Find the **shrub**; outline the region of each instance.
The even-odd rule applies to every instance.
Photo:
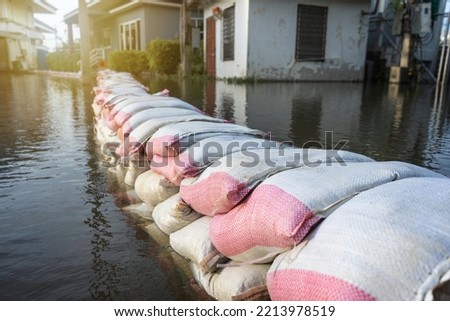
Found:
[[[203,46],[199,46],[201,47],[197,49],[193,49],[191,53],[191,75],[204,75],[205,73],[204,59],[203,50]]]
[[[148,61],[149,66],[151,71],[156,74],[169,75],[177,73],[180,62],[180,46],[178,40],[166,40],[156,39],[151,41],[148,45],[146,50]]]
[[[115,51],[110,53],[108,57],[108,67],[113,70],[121,72],[129,72],[136,76],[142,72],[148,69],[148,64],[145,52],[136,50],[129,50],[125,51]]]
[[[80,66],[77,64],[80,60],[80,53],[75,53],[71,54],[67,52],[63,51],[55,52],[48,53],[47,58],[48,69],[50,70],[70,72],[76,72],[80,70]]]

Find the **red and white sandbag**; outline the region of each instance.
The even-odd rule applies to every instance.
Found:
[[[373,162],[369,157],[345,151],[289,148],[280,148],[260,149],[240,151],[230,154],[218,160],[210,166],[196,178],[182,180],[180,187],[180,194],[183,200],[199,213],[210,216],[227,213],[243,200],[253,189],[270,175],[291,168],[317,166],[322,163],[342,161],[351,162]]]
[[[314,301],[319,300],[433,300],[433,291],[450,279],[450,180],[446,178],[409,178],[379,186],[359,194],[336,210],[294,249],[277,257],[268,273],[268,288],[272,300]]]
[[[164,157],[169,157],[178,155],[180,151],[180,146],[186,141],[191,141],[194,143],[213,136],[217,136],[224,133],[243,134],[258,136],[262,136],[262,131],[251,129],[247,127],[229,123],[215,124],[211,122],[195,121],[187,122],[168,125],[158,130],[151,138],[147,144],[146,149],[147,154],[150,159],[154,153]]]
[[[412,177],[444,177],[439,174],[418,166],[400,162],[369,162],[367,163],[348,163],[344,165],[338,163],[324,164],[318,167],[310,168],[306,167],[288,170],[272,176],[259,185],[247,199],[228,213],[214,216],[210,229],[210,237],[217,250],[226,256],[236,261],[244,261],[272,262],[275,256],[292,248],[299,243],[319,220],[328,216],[334,210],[343,203],[361,192],[392,181]]]
[[[164,157],[154,154],[151,165],[153,170],[163,175],[176,185],[180,185],[181,181],[187,177],[194,177],[199,175],[199,173],[215,161],[234,152],[243,150],[259,148],[272,148],[279,147],[280,143],[247,135],[224,134],[201,140],[189,147],[177,156],[173,157]]]

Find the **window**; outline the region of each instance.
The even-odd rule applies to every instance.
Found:
[[[102,39],[102,43],[104,47],[108,47],[111,46],[110,32],[110,28],[104,28],[102,33],[103,37]]]
[[[121,36],[120,46],[121,50],[140,50],[141,48],[140,41],[141,37],[140,32],[141,32],[140,27],[140,20],[137,20],[129,22],[120,24],[120,38]]]
[[[296,50],[295,56],[296,60],[324,61],[325,57],[326,37],[328,8],[326,7],[307,5],[298,5],[297,27]]]
[[[235,27],[235,7],[233,6],[228,8],[223,11],[223,61],[229,61],[234,60],[234,49]]]

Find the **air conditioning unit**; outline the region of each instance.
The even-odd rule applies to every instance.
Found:
[[[411,16],[411,34],[417,34],[428,33],[432,31],[432,16],[431,3],[421,3],[412,5]]]

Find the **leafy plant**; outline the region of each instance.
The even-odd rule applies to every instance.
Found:
[[[121,72],[121,71],[128,72],[132,73],[133,75],[137,76],[144,71],[148,69],[148,63],[145,52],[136,50],[128,50],[126,51],[114,51],[109,54],[107,63],[109,68],[113,70]]]
[[[176,74],[180,63],[180,46],[178,40],[168,40],[156,39],[151,41],[148,45],[146,49],[147,58],[150,71],[156,74],[169,75]]]
[[[47,58],[48,69],[51,70],[58,71],[71,72],[75,72],[79,71],[79,67],[78,63],[80,59],[80,53],[75,53],[71,54],[67,52],[63,51],[55,52],[48,53]]]

